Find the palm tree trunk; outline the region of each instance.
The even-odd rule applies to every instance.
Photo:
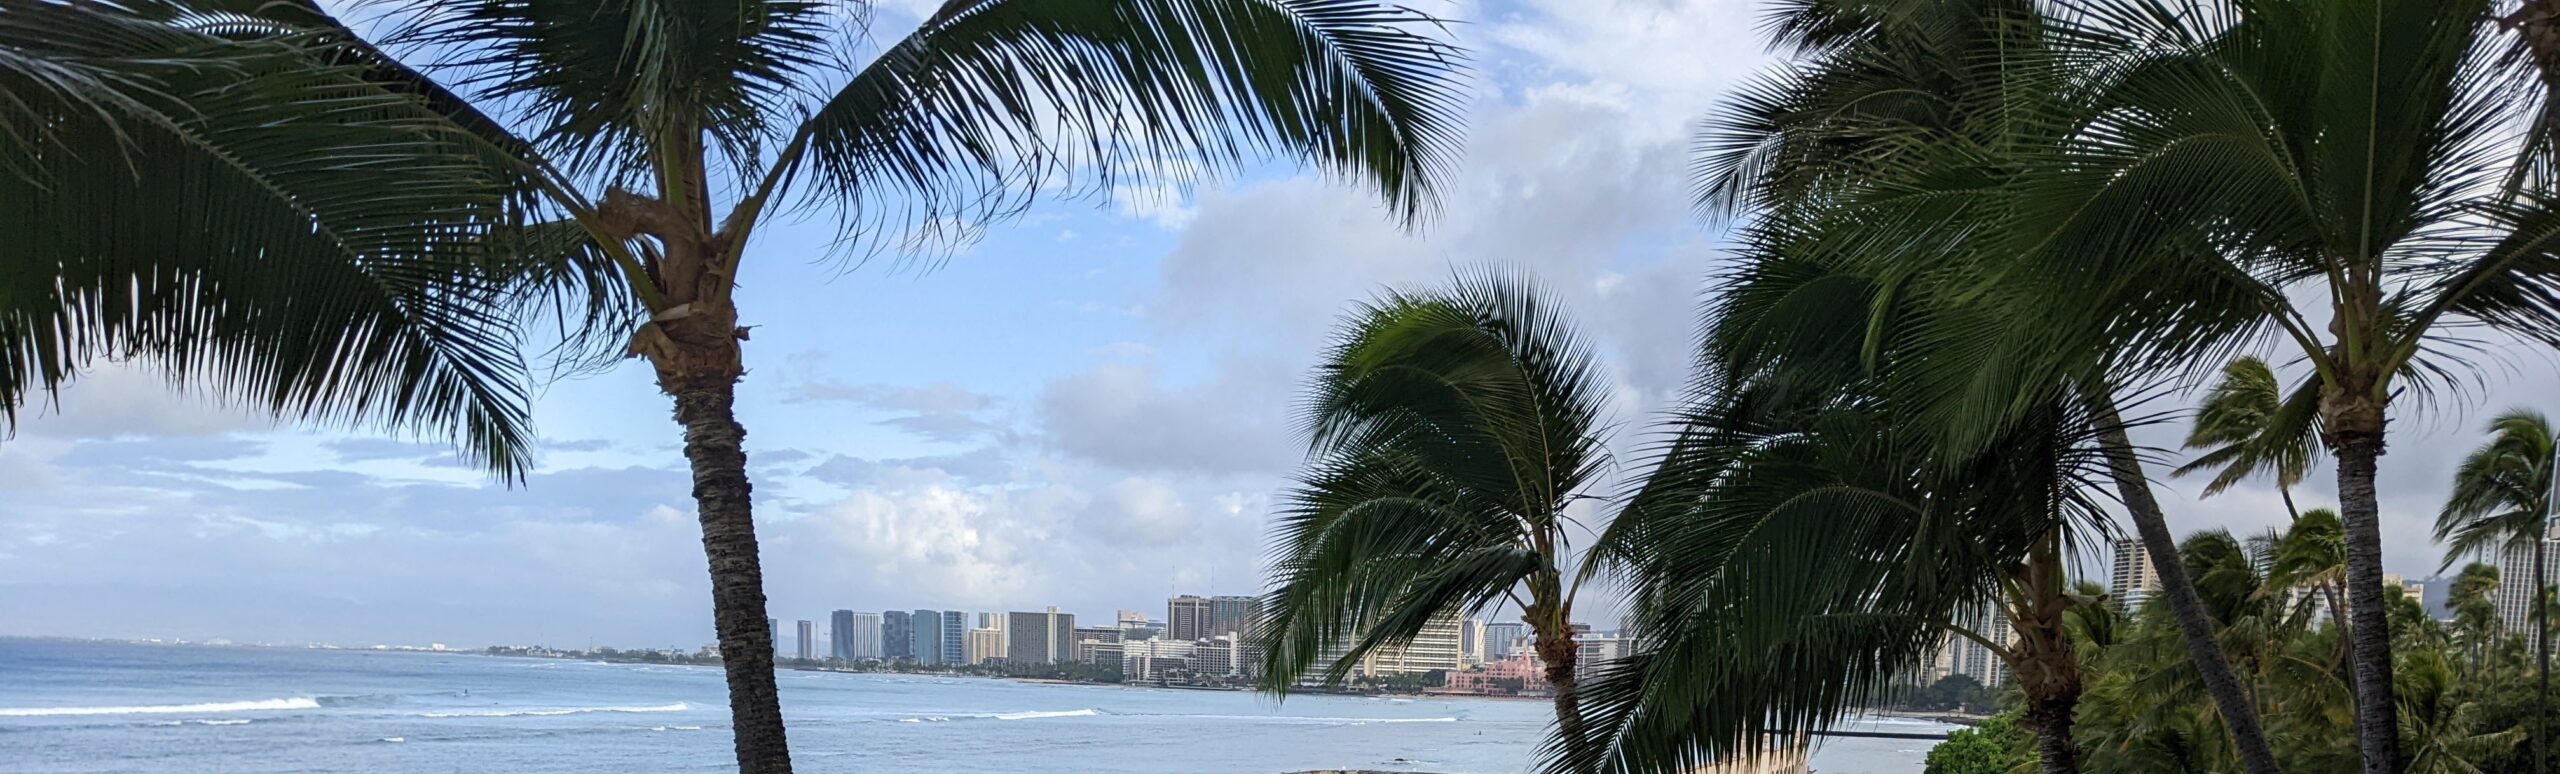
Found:
[[[1597,761],[1588,748],[1591,742],[1579,711],[1577,689],[1578,645],[1570,619],[1571,614],[1564,597],[1561,573],[1554,570],[1551,558],[1545,570],[1534,573],[1527,580],[1529,604],[1523,616],[1535,639],[1533,646],[1542,662],[1546,678],[1552,690],[1559,734],[1571,755],[1566,759],[1577,761]]]
[[[2093,421],[2102,428],[2101,445],[2113,479],[2160,580],[2162,591],[2184,637],[2188,652],[2225,722],[2245,769],[2252,774],[2275,774],[2280,771],[2267,740],[2254,703],[2240,685],[2215,634],[2214,626],[2180,560],[2175,539],[2166,525],[2164,513],[2153,494],[2110,393],[2101,388],[2093,388],[2086,394]]]
[[[2047,774],[2076,774],[2078,748],[2073,738],[2074,714],[2084,688],[2075,650],[2063,630],[2063,621],[2071,600],[2066,594],[2060,532],[2055,529],[2041,538],[2023,566],[2020,584],[2026,591],[2024,606],[2014,606],[2008,614],[2017,639],[2007,660],[2025,703],[2020,722],[2035,732],[2041,770]]]
[[[1590,742],[1579,713],[1576,674],[1578,645],[1569,624],[1559,630],[1550,626],[1541,626],[1534,645],[1542,661],[1546,678],[1553,692],[1553,705],[1560,735],[1569,750],[1587,750]],[[1586,754],[1574,754],[1569,760],[1586,761],[1597,760]]]
[[[2365,774],[2394,774],[2399,771],[2399,746],[2389,627],[2382,575],[2382,550],[2378,527],[2378,504],[2375,479],[2383,442],[2377,410],[2370,428],[2349,427],[2333,419],[2342,517],[2346,541],[2346,564],[2358,735]]]
[[[731,325],[715,320],[668,331],[674,338],[663,340],[647,353],[659,371],[660,387],[674,398],[676,420],[683,426],[704,548],[711,577],[715,625],[728,688],[736,757],[740,774],[790,774],[791,764],[778,695],[772,635],[768,622],[743,441],[745,431],[732,414],[736,383],[743,372],[742,355]]]

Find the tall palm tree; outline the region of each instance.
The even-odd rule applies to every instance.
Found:
[[[2366,772],[2395,772],[2400,765],[2375,475],[2395,395],[2460,379],[2461,366],[2433,343],[2449,329],[2476,324],[2547,343],[2560,342],[2559,208],[2540,192],[2499,190],[2512,173],[2514,128],[2528,122],[2533,85],[2530,75],[2497,67],[2489,0],[2362,0],[2320,3],[2087,0],[2052,20],[2074,38],[2130,42],[2095,100],[2112,108],[2083,118],[2067,141],[2032,147],[2041,157],[1996,192],[2010,203],[1987,209],[2001,223],[1973,225],[2006,241],[1985,252],[2008,267],[1992,273],[2022,311],[2039,315],[2028,330],[2091,332],[2163,365],[2271,340],[2309,363],[2317,376],[2320,438],[2338,463],[2360,743]],[[2126,287],[2151,290],[2147,304],[2094,303]]]
[[[2468,455],[2456,471],[2451,494],[2436,520],[2435,539],[2447,544],[2446,568],[2458,557],[2487,554],[2494,551],[2526,551],[2532,565],[2530,580],[2537,682],[2537,729],[2542,729],[2550,708],[2550,624],[2546,571],[2555,467],[2560,461],[2552,427],[2540,413],[2520,409],[2508,411],[2489,422],[2491,440]],[[2537,771],[2546,765],[2544,732],[2531,734]]]
[[[1107,191],[1120,176],[1188,163],[1215,173],[1270,152],[1374,184],[1400,216],[1419,218],[1451,156],[1458,92],[1451,78],[1456,53],[1434,20],[1401,6],[1364,0],[951,0],[866,62],[854,61],[872,5],[858,0],[608,0],[591,3],[536,3],[517,0],[395,0],[383,3],[385,35],[365,36],[309,0],[161,0],[177,23],[211,25],[232,39],[306,39],[386,91],[441,113],[477,143],[464,158],[503,157],[512,192],[533,203],[540,220],[489,241],[514,279],[549,293],[578,327],[575,352],[647,359],[681,426],[707,561],[741,772],[786,772],[791,768],[775,683],[743,439],[733,408],[748,330],[734,297],[760,229],[796,204],[832,216],[848,242],[867,245],[881,231],[931,234],[1019,211],[1040,190]],[[414,208],[437,203],[377,179],[373,195]],[[331,167],[365,158],[309,154],[306,163]],[[112,156],[111,137],[92,137],[83,150]]]
[[[507,250],[490,242],[525,222],[532,204],[497,180],[503,161],[416,96],[371,88],[368,68],[318,57],[309,38],[230,41],[217,26],[171,24],[183,8],[164,2],[59,3],[7,0],[0,10],[0,202],[0,370],[0,435],[14,429],[19,406],[47,395],[103,360],[132,361],[187,386],[278,416],[338,425],[362,424],[452,439],[467,458],[512,482],[527,470],[531,420],[514,305],[494,264]]]
[[[2314,424],[2317,392],[2312,389],[2285,390],[2267,362],[2255,356],[2241,356],[2223,366],[2221,378],[2210,388],[2196,413],[2185,447],[2207,450],[2196,459],[2174,470],[2173,475],[2184,476],[2207,470],[2217,471],[2203,492],[2210,497],[2243,480],[2262,473],[2272,476],[2290,517],[2297,519],[2302,515],[2291,494],[2308,473],[2318,451]]]
[[[1565,317],[1522,279],[1500,275],[1460,278],[1444,290],[1392,293],[1348,319],[1312,381],[1305,419],[1312,457],[1274,527],[1274,588],[1264,600],[1265,622],[1256,635],[1265,652],[1264,689],[1284,693],[1319,668],[1326,682],[1344,681],[1372,652],[1403,647],[1433,622],[1508,604],[1519,609],[1552,690],[1560,737],[1580,748],[1573,605],[1579,584],[1567,574],[1571,504],[1587,498],[1609,461],[1602,434],[1605,391],[1596,363]]]
[[[2040,155],[2032,150],[2069,140],[2066,128],[2101,109],[2091,97],[2118,69],[2109,65],[2125,41],[2062,36],[2037,4],[2007,0],[1800,1],[1786,4],[1776,26],[1779,42],[1804,52],[1798,61],[1746,90],[1707,126],[1697,166],[1702,203],[1718,213],[1746,208],[1759,214],[1748,236],[1861,267],[1855,272],[1895,293],[1911,286],[1978,281],[2009,245],[1971,223],[1999,223],[2006,181],[2022,174]],[[1867,340],[1870,353],[1894,335],[1944,352],[1886,381],[1926,418],[1912,429],[1942,436],[1953,460],[1976,454],[2051,383],[2073,384],[2099,427],[2110,476],[2142,542],[2154,557],[2174,556],[2177,545],[2117,406],[2117,393],[2160,378],[2173,356],[2127,354],[2100,330],[2068,329],[1990,320],[1978,313],[1889,320],[1872,314],[1866,327],[1836,333]],[[2270,774],[2276,766],[2259,722],[2182,567],[2161,566],[2162,592],[2249,771]],[[2101,284],[2080,288],[2082,302],[2101,308],[2162,304],[2152,287]],[[1813,291],[1782,314],[1802,320],[1837,316],[1841,301]],[[2049,370],[1993,364],[2013,347],[2070,362]],[[2011,293],[1960,289],[1996,317]]]

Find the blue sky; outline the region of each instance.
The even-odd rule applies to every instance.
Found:
[[[739,304],[754,333],[741,395],[774,616],[821,621],[830,608],[1036,609],[1047,604],[1092,617],[1129,607],[1159,615],[1168,594],[1258,592],[1267,512],[1298,458],[1290,415],[1298,386],[1336,317],[1383,287],[1426,283],[1481,266],[1527,270],[1572,307],[1609,362],[1619,447],[1632,457],[1648,419],[1678,391],[1697,309],[1718,262],[1718,232],[1687,210],[1685,134],[1731,84],[1766,64],[1752,4],[1735,0],[1519,0],[1426,5],[1450,18],[1479,65],[1465,156],[1438,215],[1418,233],[1401,230],[1368,193],[1285,165],[1264,165],[1170,198],[1047,202],[945,255],[919,262],[891,253],[854,267],[830,258],[833,232],[818,219],[767,231],[753,244]],[[170,390],[140,370],[102,368],[0,446],[0,633],[279,641],[605,644],[695,647],[711,640],[708,594],[674,427],[643,365],[548,384],[539,403],[541,470],[513,491],[454,466],[443,448],[365,434],[285,428]],[[2482,406],[2551,394],[2548,358],[2521,356],[2469,402],[2399,427],[2383,473],[2390,568],[2422,576],[2436,565],[2424,527]],[[2182,481],[2167,491],[2176,528],[2265,529],[2284,518],[2271,490],[2255,486],[2203,501]],[[902,35],[924,2],[886,3],[875,32]],[[1586,618],[1613,620],[1602,598]],[[2305,504],[2329,501],[2322,480]]]

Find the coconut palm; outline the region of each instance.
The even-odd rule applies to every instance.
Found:
[[[2065,559],[2101,530],[2102,512],[2084,483],[2101,463],[2088,419],[2069,400],[2017,424],[2000,450],[1948,467],[1938,449],[1894,428],[1890,408],[1852,384],[1823,397],[1775,373],[1737,383],[1721,381],[1682,415],[1650,476],[1607,533],[1595,560],[1632,591],[1638,627],[1649,634],[1639,652],[1606,668],[1587,689],[1584,711],[1600,744],[1581,750],[1553,746],[1550,770],[1676,772],[1766,753],[1772,739],[1802,739],[1913,680],[1934,652],[1960,637],[1988,650],[2009,666],[2023,701],[2022,724],[2034,733],[2043,772],[2076,772],[2079,754],[2072,730],[2083,677],[2070,631],[2089,627],[2070,613],[2098,600],[2071,593]]]
[[[1713,212],[1752,211],[1756,219],[1745,236],[1763,248],[1823,255],[1891,295],[1915,286],[1984,280],[1982,267],[2012,248],[1975,223],[1999,224],[2005,184],[2039,157],[2028,150],[2069,140],[2066,128],[2098,109],[2090,97],[2115,74],[2124,40],[2059,36],[2036,4],[2003,0],[1888,0],[1881,2],[1808,0],[1788,4],[1777,25],[1779,42],[1805,52],[1798,61],[1746,89],[1707,126],[1697,167],[1702,202]],[[2159,379],[2179,356],[2129,354],[2096,330],[2065,338],[2056,328],[2002,319],[1998,306],[2018,303],[2010,291],[1951,290],[1981,300],[1973,312],[1892,319],[1839,314],[1853,299],[1810,281],[1771,313],[1797,321],[1804,335],[1769,338],[1779,348],[1795,348],[1825,336],[1873,355],[1895,337],[1944,353],[1906,364],[1882,386],[1913,405],[1914,431],[1938,435],[1952,460],[1978,453],[2052,384],[2073,384],[2102,434],[2108,474],[2151,556],[2174,556],[2177,546],[2118,408],[2117,394]],[[2255,711],[2234,675],[2193,589],[2180,567],[2161,566],[2162,591],[2250,772],[2267,774],[2276,770]],[[2117,283],[2079,288],[2081,302],[2106,309],[2231,299],[2225,288],[2164,300],[2155,288]],[[2002,357],[2069,361],[2051,368],[2002,365]]]
[[[1606,393],[1596,364],[1567,319],[1523,279],[1505,276],[1464,277],[1441,290],[1391,293],[1348,318],[1313,378],[1305,418],[1312,456],[1273,526],[1273,590],[1264,598],[1265,622],[1256,635],[1265,653],[1264,689],[1284,693],[1317,669],[1328,684],[1346,680],[1370,654],[1403,647],[1428,625],[1508,603],[1519,610],[1552,689],[1561,737],[1578,744],[1576,653],[1572,616],[1577,584],[1567,574],[1570,505],[1585,498],[1609,464],[1601,426]]]
[[[2080,332],[2132,348],[2138,361],[2168,364],[2269,340],[2309,363],[2317,378],[2320,438],[2338,464],[2360,740],[2366,772],[2395,772],[2404,762],[2398,747],[2375,472],[2395,396],[2462,380],[2462,364],[2437,344],[2454,328],[2487,327],[2547,343],[2560,342],[2560,297],[2549,292],[2560,264],[2560,208],[2539,192],[2501,192],[2499,182],[2512,174],[2514,131],[2535,103],[2530,75],[2495,66],[2502,39],[2492,38],[2488,0],[2376,0],[2324,3],[2090,0],[2054,20],[2076,38],[2137,42],[2095,98],[2112,109],[2086,116],[2067,141],[2032,147],[2042,157],[2000,191],[2011,203],[1987,209],[2001,225],[1978,224],[2005,243],[1982,251],[2010,268],[1990,273],[2058,352]],[[2147,305],[2102,303],[2125,287],[2157,292]]]
[[[871,3],[788,0],[610,0],[585,4],[501,0],[395,0],[363,6],[383,12],[382,35],[363,35],[309,0],[168,0],[182,24],[205,24],[237,39],[304,39],[376,82],[367,95],[392,92],[439,112],[477,141],[476,152],[506,157],[510,186],[538,203],[539,223],[502,233],[503,268],[565,306],[572,353],[647,359],[682,431],[702,535],[741,771],[784,772],[791,768],[775,684],[743,439],[733,408],[749,328],[734,298],[762,228],[789,210],[828,215],[856,251],[901,247],[871,238],[898,232],[928,240],[1020,210],[1038,191],[1109,191],[1132,175],[1188,169],[1217,173],[1269,152],[1373,184],[1399,216],[1418,218],[1451,155],[1456,101],[1452,49],[1433,20],[1401,6],[1364,0],[951,0],[865,61],[857,61]],[[378,200],[415,208],[436,204],[383,178],[370,185]],[[328,168],[367,161],[319,143],[303,149],[305,162]],[[82,152],[112,157],[113,136],[94,136]]]
[[[2256,356],[2242,356],[2229,362],[2198,408],[2185,447],[2206,450],[2197,458],[2172,472],[2179,477],[2213,469],[2216,473],[2203,494],[2216,495],[2241,481],[2263,473],[2271,476],[2290,516],[2297,519],[2302,515],[2291,494],[2306,476],[2318,451],[2313,424],[2316,390],[2307,389],[2285,390],[2268,364]]]
[[[2550,627],[2546,570],[2555,464],[2560,463],[2551,426],[2539,412],[2512,409],[2489,422],[2491,440],[2468,455],[2456,471],[2451,495],[2436,519],[2435,538],[2448,546],[2444,567],[2450,567],[2455,557],[2521,551],[2531,558],[2530,589],[2534,615],[2532,636],[2536,663],[2538,712],[2546,717],[2549,711]],[[2544,742],[2541,734],[2532,735],[2537,769],[2545,765]]]
[[[0,435],[14,429],[18,411],[103,361],[128,361],[154,369],[174,383],[282,417],[448,437],[468,459],[511,481],[525,472],[531,425],[513,305],[493,262],[507,250],[490,242],[526,221],[530,204],[497,179],[500,160],[416,96],[370,88],[368,68],[321,58],[307,37],[234,42],[208,26],[171,24],[184,8],[169,3],[132,0],[121,3],[0,2],[0,198],[0,349]]]

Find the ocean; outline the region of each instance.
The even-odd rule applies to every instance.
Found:
[[[466,772],[717,772],[732,767],[723,685],[717,668],[509,658],[464,654],[161,645],[0,639],[0,771],[34,774],[113,772],[364,772],[390,774]],[[1549,719],[1549,704],[1522,700],[1294,696],[1282,701],[1246,693],[1031,683],[979,678],[785,671],[780,683],[796,767],[803,772],[1281,772],[1333,768],[1485,774],[1525,771]],[[1812,768],[1825,773],[1918,771],[1930,741],[1838,738],[1815,753]],[[1930,731],[1946,727],[1917,721],[1868,721],[1862,727]]]

